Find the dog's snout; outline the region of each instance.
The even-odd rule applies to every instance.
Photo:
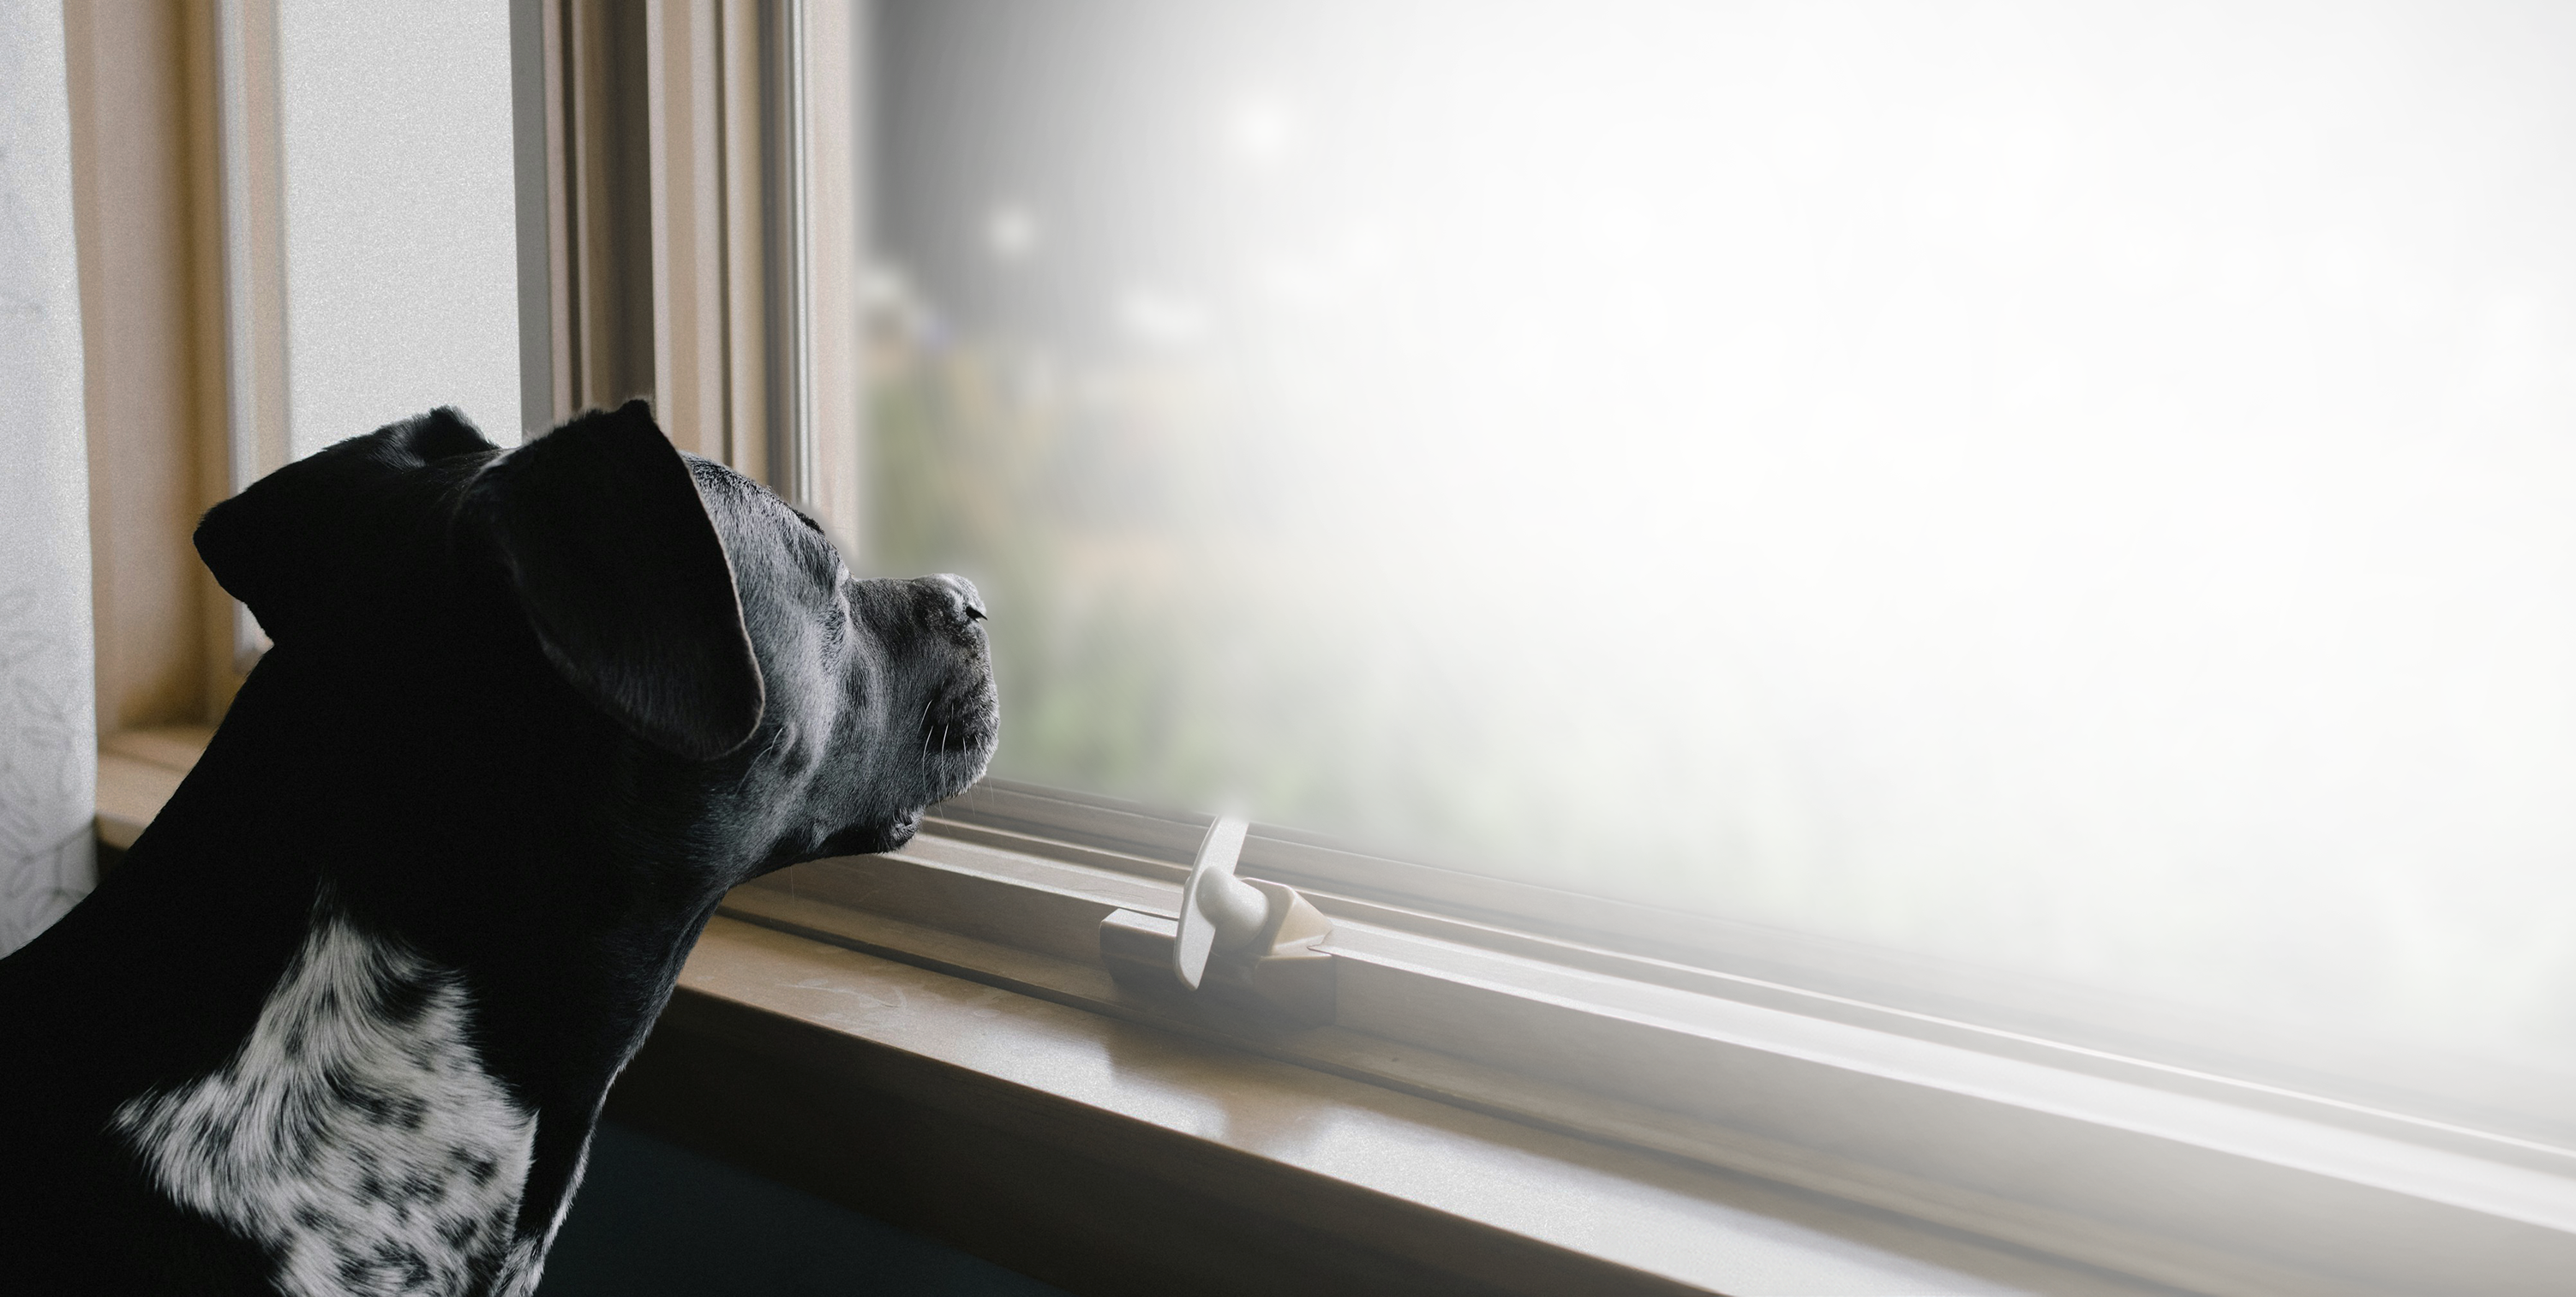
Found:
[[[998,707],[985,633],[977,624],[988,617],[984,601],[972,583],[954,574],[939,574],[916,579],[917,616],[944,632],[933,636],[948,643],[944,673],[935,683],[922,714],[921,751],[933,801],[951,796],[981,776],[998,738]]]
[[[945,573],[921,578],[922,584],[934,589],[942,599],[946,610],[961,621],[969,622],[987,620],[989,615],[979,592],[971,582],[960,576]]]

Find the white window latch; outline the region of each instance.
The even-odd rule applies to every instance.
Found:
[[[1121,982],[1152,990],[1184,989],[1226,1000],[1252,1000],[1304,1023],[1329,1022],[1333,1015],[1332,958],[1314,947],[1332,932],[1331,921],[1292,888],[1268,881],[1240,879],[1234,873],[1250,826],[1242,817],[1221,815],[1209,826],[1184,887],[1177,921],[1120,909],[1103,920],[1100,930],[1103,958]]]

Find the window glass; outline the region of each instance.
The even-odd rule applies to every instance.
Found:
[[[964,571],[989,594],[1006,705],[998,774],[1289,823],[1486,873],[1920,951],[2194,1004],[2565,1063],[2576,1050],[2576,224],[2576,11],[2534,5],[1298,4],[886,0],[875,31],[878,286],[873,333],[876,569]]]
[[[282,162],[289,444],[294,457],[440,405],[457,405],[488,436],[506,446],[519,441],[517,298],[509,5],[419,0],[358,4],[281,0],[277,6],[279,140]]]

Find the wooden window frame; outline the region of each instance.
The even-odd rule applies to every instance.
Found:
[[[820,520],[855,563],[864,534],[858,300],[862,214],[854,99],[863,14],[851,5],[797,0],[512,0],[514,108],[519,121],[517,166],[523,422],[535,431],[587,410],[649,396],[674,444],[759,479]]]
[[[73,136],[74,196],[83,315],[98,732],[105,740],[128,731],[206,724],[227,705],[240,677],[232,658],[233,605],[197,560],[189,538],[202,511],[230,493],[223,170],[219,164],[218,9],[212,4],[110,4],[75,0],[65,5],[66,55]]]
[[[915,844],[886,856],[815,862],[736,889],[719,913],[734,921],[1586,1141],[1818,1193],[2120,1275],[2207,1293],[2548,1292],[2576,1267],[2576,1158],[2560,1147],[1798,986],[1673,960],[1497,917],[1490,902],[1511,889],[1452,875],[1430,896],[1398,890],[1424,868],[1336,852],[1300,835],[1255,829],[1242,872],[1300,887],[1337,925],[1327,942],[1337,987],[1333,1021],[1320,1027],[1266,1020],[1221,1002],[1142,992],[1112,979],[1100,952],[1099,923],[1114,910],[1176,916],[1186,853],[1205,819],[991,780],[940,809]],[[762,1002],[727,987],[719,956],[689,1010],[720,1015]],[[821,1052],[846,1028],[817,1013],[801,1024]],[[1483,892],[1482,915],[1464,916],[1455,902]]]

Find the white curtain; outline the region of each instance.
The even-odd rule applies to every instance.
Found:
[[[94,814],[96,762],[81,333],[76,272],[63,15],[61,0],[0,0],[0,955],[24,945],[86,894],[95,879]]]

